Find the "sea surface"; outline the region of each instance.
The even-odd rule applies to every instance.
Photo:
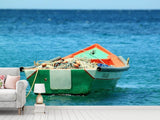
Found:
[[[96,92],[91,91],[91,93],[86,96],[72,96],[68,95],[58,96],[56,95],[44,96],[44,102],[48,105],[160,105],[160,10],[144,10],[140,11],[128,10],[94,10],[44,10],[0,10],[0,67],[12,67],[29,66],[33,65],[33,61],[51,59],[58,56],[65,56],[72,53],[89,46],[95,43],[99,44],[118,56],[122,56],[126,59],[130,56],[130,69],[122,75],[117,84],[117,86],[114,91],[109,93],[105,90],[101,90]],[[36,96],[32,93],[27,99],[26,105],[34,105]],[[24,73],[21,73],[21,79],[26,79]],[[29,91],[29,86],[26,90]]]

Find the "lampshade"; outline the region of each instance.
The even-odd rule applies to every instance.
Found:
[[[34,93],[45,93],[45,85],[43,84],[35,84],[34,89]]]

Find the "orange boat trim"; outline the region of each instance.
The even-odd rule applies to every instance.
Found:
[[[124,67],[125,66],[123,62],[115,55],[98,44],[94,44],[90,46],[86,48],[85,48],[82,50],[80,50],[63,58],[63,59],[72,58],[79,54],[92,49],[97,48],[102,51],[106,53],[107,55],[108,53],[108,58],[104,59],[101,59],[104,63],[108,65],[112,65],[116,67]],[[103,62],[99,61],[99,59],[92,59],[91,62],[101,63]]]

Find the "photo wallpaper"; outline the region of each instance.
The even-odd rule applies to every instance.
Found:
[[[148,9],[149,3],[146,3],[146,6],[136,6],[137,3],[131,5],[127,2],[125,3],[130,5],[128,7],[116,7],[117,3],[113,6],[105,5],[95,2],[93,6],[87,5],[83,5],[88,2],[83,1],[76,5],[67,3],[62,5],[56,4],[57,5],[52,7],[49,3],[42,6],[39,2],[39,6],[35,6],[35,2],[30,6],[19,4],[10,7],[7,3],[0,5],[0,55],[1,67],[18,67],[21,71],[21,79],[26,79],[30,85],[27,88],[27,100],[26,105],[35,105],[36,94],[34,94],[34,85],[37,83],[44,83],[45,87],[45,93],[42,93],[45,105],[96,105],[115,106],[130,105],[135,106],[140,105],[144,106],[148,105],[151,106],[160,105],[160,56],[160,11],[156,10],[158,6],[151,6]]]

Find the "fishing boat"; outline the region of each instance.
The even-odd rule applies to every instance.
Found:
[[[115,87],[123,72],[128,70],[129,68],[129,59],[125,60],[122,56],[117,56],[107,50],[98,44],[93,44],[93,45],[74,53],[69,55],[62,58],[58,57],[54,59],[46,61],[40,61],[34,62],[34,66],[30,67],[21,67],[20,69],[25,72],[26,77],[32,89],[34,88],[34,84],[39,83],[43,83],[45,84],[46,92],[45,94],[87,94],[92,90],[97,90],[102,89],[113,90]]]

